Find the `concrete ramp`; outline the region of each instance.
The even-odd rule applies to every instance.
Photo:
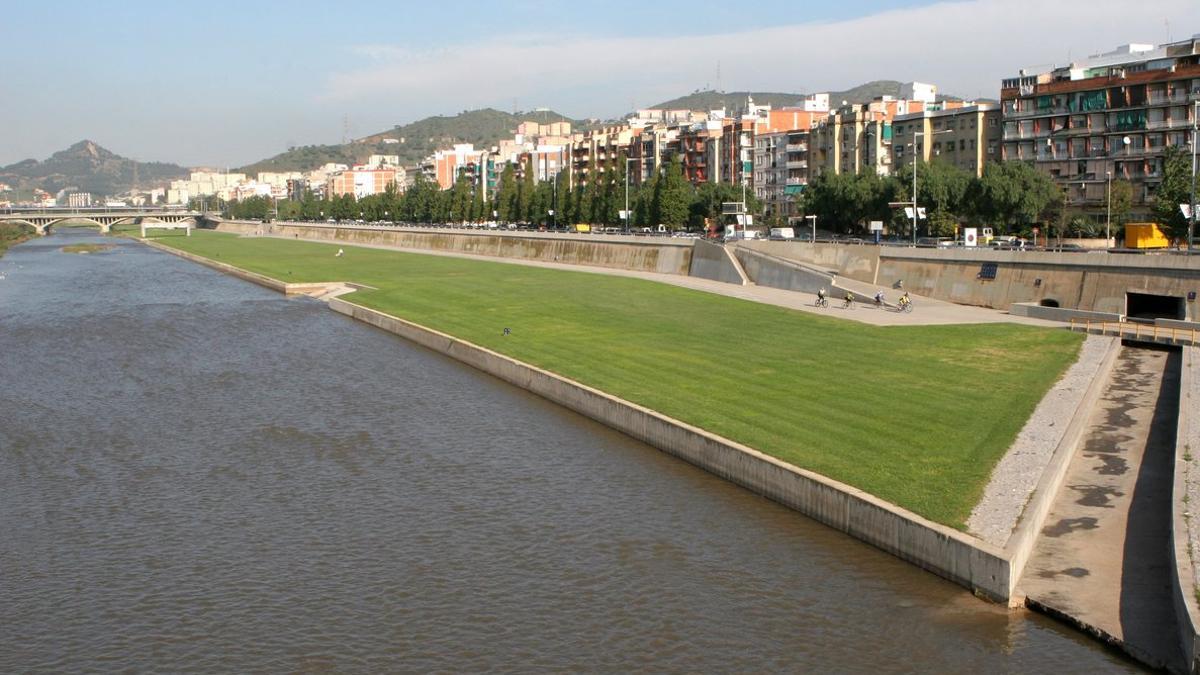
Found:
[[[689,276],[696,277],[738,285],[749,285],[751,282],[738,260],[726,246],[702,240],[695,240],[689,271]]]
[[[1071,462],[1019,584],[1029,606],[1073,624],[1154,667],[1178,670],[1184,663],[1178,637],[1173,598],[1172,493],[1180,361],[1179,350],[1122,347],[1110,381],[1094,409],[1082,443]]]
[[[832,290],[834,283],[834,274],[805,264],[741,246],[737,246],[733,251],[749,279],[757,285],[785,290],[815,293],[820,289]]]

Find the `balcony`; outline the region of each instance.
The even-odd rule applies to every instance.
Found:
[[[786,178],[786,185],[792,186],[801,185],[805,185],[806,181],[801,178]]]
[[[784,151],[791,152],[806,152],[809,146],[805,143],[797,143],[795,144],[787,144]]]
[[[785,164],[785,168],[790,169],[804,169],[808,167],[808,163],[807,160],[799,160],[797,161],[787,161]]]

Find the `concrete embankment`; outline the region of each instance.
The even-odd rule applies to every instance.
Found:
[[[958,584],[983,597],[1003,603],[1010,598],[1014,579],[1008,555],[1000,548],[886,502],[856,488],[788,464],[740,444],[573,381],[456,338],[334,297],[328,301],[333,309],[442,353],[589,417],[687,461]],[[157,245],[156,247],[282,292],[289,291],[289,284]]]
[[[564,235],[529,232],[430,228],[354,226],[278,222],[266,224],[243,221],[218,221],[216,230],[251,235],[288,237],[347,244],[376,245],[421,250],[614,268],[666,274],[687,275],[691,264],[692,241],[626,236],[596,235]]]
[[[1182,347],[1179,383],[1179,405],[1174,460],[1171,525],[1172,535],[1172,594],[1185,672],[1200,673],[1200,600],[1197,596],[1200,576],[1196,558],[1200,553],[1200,519],[1190,512],[1191,504],[1200,504],[1200,414],[1195,407],[1200,404],[1200,347]]]
[[[943,525],[937,524],[850,486],[785,463],[753,449],[576,382],[437,331],[339,299],[329,301],[333,309],[451,357],[600,422],[800,512],[808,516],[994,600],[1006,602],[1010,593],[1010,565],[1004,551]]]
[[[1112,314],[1126,314],[1127,293],[1167,296],[1185,300],[1189,293],[1200,290],[1200,256],[1140,254],[1119,254],[1103,252],[1073,253],[956,248],[948,249],[813,243],[798,241],[739,241],[738,246],[809,265],[859,281],[888,286],[902,280],[905,288],[918,295],[969,305],[1007,309],[1014,303],[1042,304]],[[1186,316],[1194,321],[1200,320],[1197,301],[1185,301]]]
[[[1024,534],[1038,530],[1059,480],[1048,471],[1029,501],[1018,532],[1002,547],[927,520],[852,487],[784,463],[739,444],[550,373],[430,329],[340,300],[331,300],[332,308],[435,350],[554,401],[786,505],[817,520],[992,599],[1012,603],[1021,599],[1013,590],[1034,539]],[[1085,416],[1108,371],[1103,367],[1088,386],[1092,395],[1083,397],[1071,420]],[[262,284],[263,277],[183,253],[184,256]],[[291,285],[272,280],[265,285],[288,293]],[[1078,425],[1073,420],[1065,436],[1073,439]]]

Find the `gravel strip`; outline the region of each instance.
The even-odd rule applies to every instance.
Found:
[[[1188,449],[1191,459],[1187,462],[1186,491],[1188,501],[1185,511],[1193,563],[1192,567],[1196,585],[1200,588],[1200,566],[1195,563],[1200,554],[1200,517],[1194,513],[1200,503],[1200,347],[1184,347],[1181,368],[1190,370],[1191,379],[1189,391],[1181,391],[1180,407],[1188,406],[1188,429],[1178,429],[1177,433],[1187,439]]]
[[[1087,337],[1080,350],[1078,359],[1042,399],[1008,451],[995,468],[982,498],[973,510],[967,522],[968,531],[983,540],[999,547],[1005,546],[1024,508],[1063,437],[1076,410],[1101,363],[1113,338],[1093,335]]]

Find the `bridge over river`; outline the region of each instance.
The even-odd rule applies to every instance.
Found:
[[[109,207],[75,208],[50,207],[25,209],[17,208],[0,210],[0,222],[14,222],[28,225],[34,228],[40,236],[47,234],[54,225],[70,221],[86,223],[97,226],[102,233],[108,233],[114,225],[152,223],[176,224],[188,222],[195,224],[205,214],[196,211],[174,207]]]

